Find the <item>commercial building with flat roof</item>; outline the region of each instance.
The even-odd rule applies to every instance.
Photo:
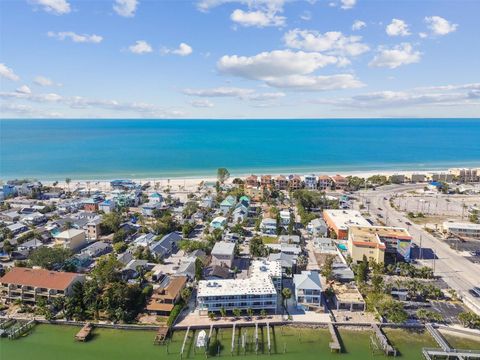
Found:
[[[453,222],[443,222],[443,230],[446,235],[455,235],[460,237],[464,237],[480,239],[480,224],[469,223]]]
[[[30,303],[35,303],[39,298],[43,298],[48,302],[56,298],[62,298],[71,294],[73,286],[76,282],[83,281],[85,277],[81,274],[75,273],[51,271],[43,269],[37,269],[14,267],[3,276],[0,280],[0,289],[1,297],[7,302],[19,300]]]
[[[390,253],[400,257],[406,261],[410,261],[410,256],[411,242],[412,238],[406,229],[395,227],[373,226],[351,226],[349,230],[347,246],[350,255],[354,262],[362,261],[364,254],[368,259],[372,259],[378,262],[384,263],[385,253]]]
[[[338,239],[347,239],[348,235],[348,231],[349,227],[354,226],[370,226],[371,224],[363,217],[359,211],[355,210],[323,210],[323,216],[328,228],[334,231]]]

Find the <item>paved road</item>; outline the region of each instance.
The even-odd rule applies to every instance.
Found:
[[[421,226],[414,224],[408,226],[409,219],[405,217],[403,213],[397,211],[390,206],[389,200],[392,195],[418,188],[422,188],[424,185],[391,185],[376,189],[376,191],[370,190],[359,192],[363,200],[370,201],[367,205],[369,211],[373,216],[383,215],[382,220],[389,226],[398,226],[408,228],[413,238],[414,243],[421,247],[423,254],[435,254],[428,260],[418,260],[426,265],[434,266],[435,274],[442,277],[449,286],[468,302],[474,303],[472,310],[477,306],[476,312],[480,314],[480,303],[479,299],[472,296],[468,291],[475,285],[480,285],[480,265],[472,263],[467,259],[459,254],[440,239],[438,239],[426,231]],[[431,259],[435,256],[435,260]]]

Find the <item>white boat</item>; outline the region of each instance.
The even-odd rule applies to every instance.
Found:
[[[206,345],[207,335],[205,331],[206,330],[201,330],[197,336],[196,347],[205,347]]]

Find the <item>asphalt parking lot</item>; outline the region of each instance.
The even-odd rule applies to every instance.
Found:
[[[458,303],[447,302],[443,301],[431,301],[431,310],[441,314],[444,318],[447,323],[457,324],[459,323],[458,318],[459,314],[465,311],[464,306]]]

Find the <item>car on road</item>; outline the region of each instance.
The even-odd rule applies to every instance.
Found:
[[[382,208],[378,207],[378,210],[380,211],[384,210]]]
[[[380,214],[378,214],[379,219],[380,218],[382,218],[384,217]]]
[[[407,221],[405,223],[406,225],[410,226],[413,224]]]
[[[471,295],[477,298],[479,298],[480,296],[480,290],[477,286],[477,288],[470,289],[469,292]],[[478,290],[475,290],[476,289]]]

